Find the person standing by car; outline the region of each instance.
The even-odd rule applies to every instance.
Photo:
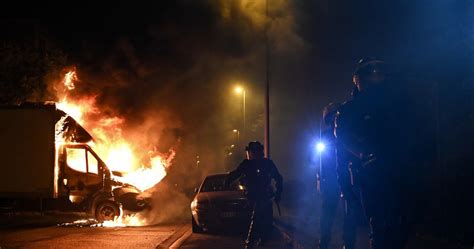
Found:
[[[227,185],[244,176],[245,180],[248,200],[253,209],[247,238],[245,244],[245,248],[252,248],[257,244],[262,244],[269,238],[272,227],[273,216],[272,203],[271,201],[273,197],[276,204],[280,203],[283,184],[283,179],[273,161],[264,157],[264,147],[259,141],[250,142],[246,148],[247,158],[233,171],[229,173],[226,183]],[[272,179],[275,180],[276,192],[273,191],[272,183]]]

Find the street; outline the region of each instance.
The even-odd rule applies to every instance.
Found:
[[[191,249],[206,248],[226,248],[231,249],[244,248],[245,234],[243,233],[237,234],[233,233],[229,234],[218,234],[214,233],[206,234],[200,234],[192,233],[179,248]],[[270,241],[264,245],[258,248],[274,248],[276,249],[291,248],[288,238],[286,238],[280,233],[277,230],[274,235]]]
[[[3,230],[0,235],[0,248],[106,248],[184,248],[188,249],[193,248],[227,248],[231,249],[236,248],[243,248],[245,237],[243,234],[192,234],[190,224],[174,224],[172,225],[161,225],[142,227],[108,228],[100,227],[55,226],[40,228],[27,228]],[[280,235],[276,234],[274,239],[262,248],[285,248],[286,242]]]
[[[179,231],[183,225],[166,225],[162,226],[140,227],[118,228],[86,227],[59,227],[31,228],[2,231],[0,238],[0,247],[3,248],[107,248],[156,248],[163,243],[174,234]]]
[[[474,152],[474,0],[449,1],[301,0],[213,0],[135,1],[111,1],[11,1],[3,6],[0,20],[0,248],[176,248],[367,249],[474,249]]]

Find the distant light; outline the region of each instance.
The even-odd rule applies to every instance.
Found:
[[[244,91],[242,87],[238,86],[236,87],[235,87],[234,91],[238,94],[242,93]]]
[[[324,151],[326,147],[326,145],[322,142],[318,142],[316,146],[317,151],[320,152]]]
[[[239,131],[236,129],[234,129],[233,132],[236,133]]]

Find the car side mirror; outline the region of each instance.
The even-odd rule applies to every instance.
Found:
[[[197,194],[198,192],[198,188],[197,187],[194,189],[194,193]]]

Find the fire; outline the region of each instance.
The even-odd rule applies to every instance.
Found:
[[[69,90],[71,90],[75,89],[75,81],[79,80],[78,79],[77,74],[75,69],[67,73],[66,74],[63,80],[63,83],[65,87]]]
[[[57,104],[57,108],[62,110],[72,117],[94,137],[94,142],[89,144],[93,149],[105,163],[111,171],[120,171],[123,175],[118,179],[122,182],[132,184],[142,191],[149,189],[157,184],[166,176],[166,172],[174,156],[173,150],[168,155],[164,155],[157,152],[132,143],[130,138],[124,136],[122,130],[125,119],[122,117],[105,115],[96,107],[96,100],[97,96],[78,97],[70,94],[76,87],[78,79],[75,69],[65,74],[61,84],[64,84],[65,90]]]
[[[92,96],[77,100],[73,101],[69,100],[68,99],[66,95],[60,102],[56,103],[57,108],[66,112],[69,116],[73,117],[76,121],[82,125],[88,123],[84,119],[84,114],[89,113],[98,113],[98,111],[96,107],[95,106],[95,96]]]
[[[102,224],[103,227],[124,227],[137,226],[141,226],[146,223],[146,217],[145,217],[141,214],[140,213],[132,215],[124,215],[123,209],[121,207],[121,215],[114,220],[112,221],[104,221]]]
[[[126,182],[131,184],[142,190],[152,188],[156,183],[156,179],[159,179],[159,181],[166,176],[166,169],[170,162],[174,156],[174,150],[167,160],[166,160],[160,156],[151,157],[150,161],[152,166],[149,168],[142,167],[137,170],[127,173],[125,177],[124,176]]]

